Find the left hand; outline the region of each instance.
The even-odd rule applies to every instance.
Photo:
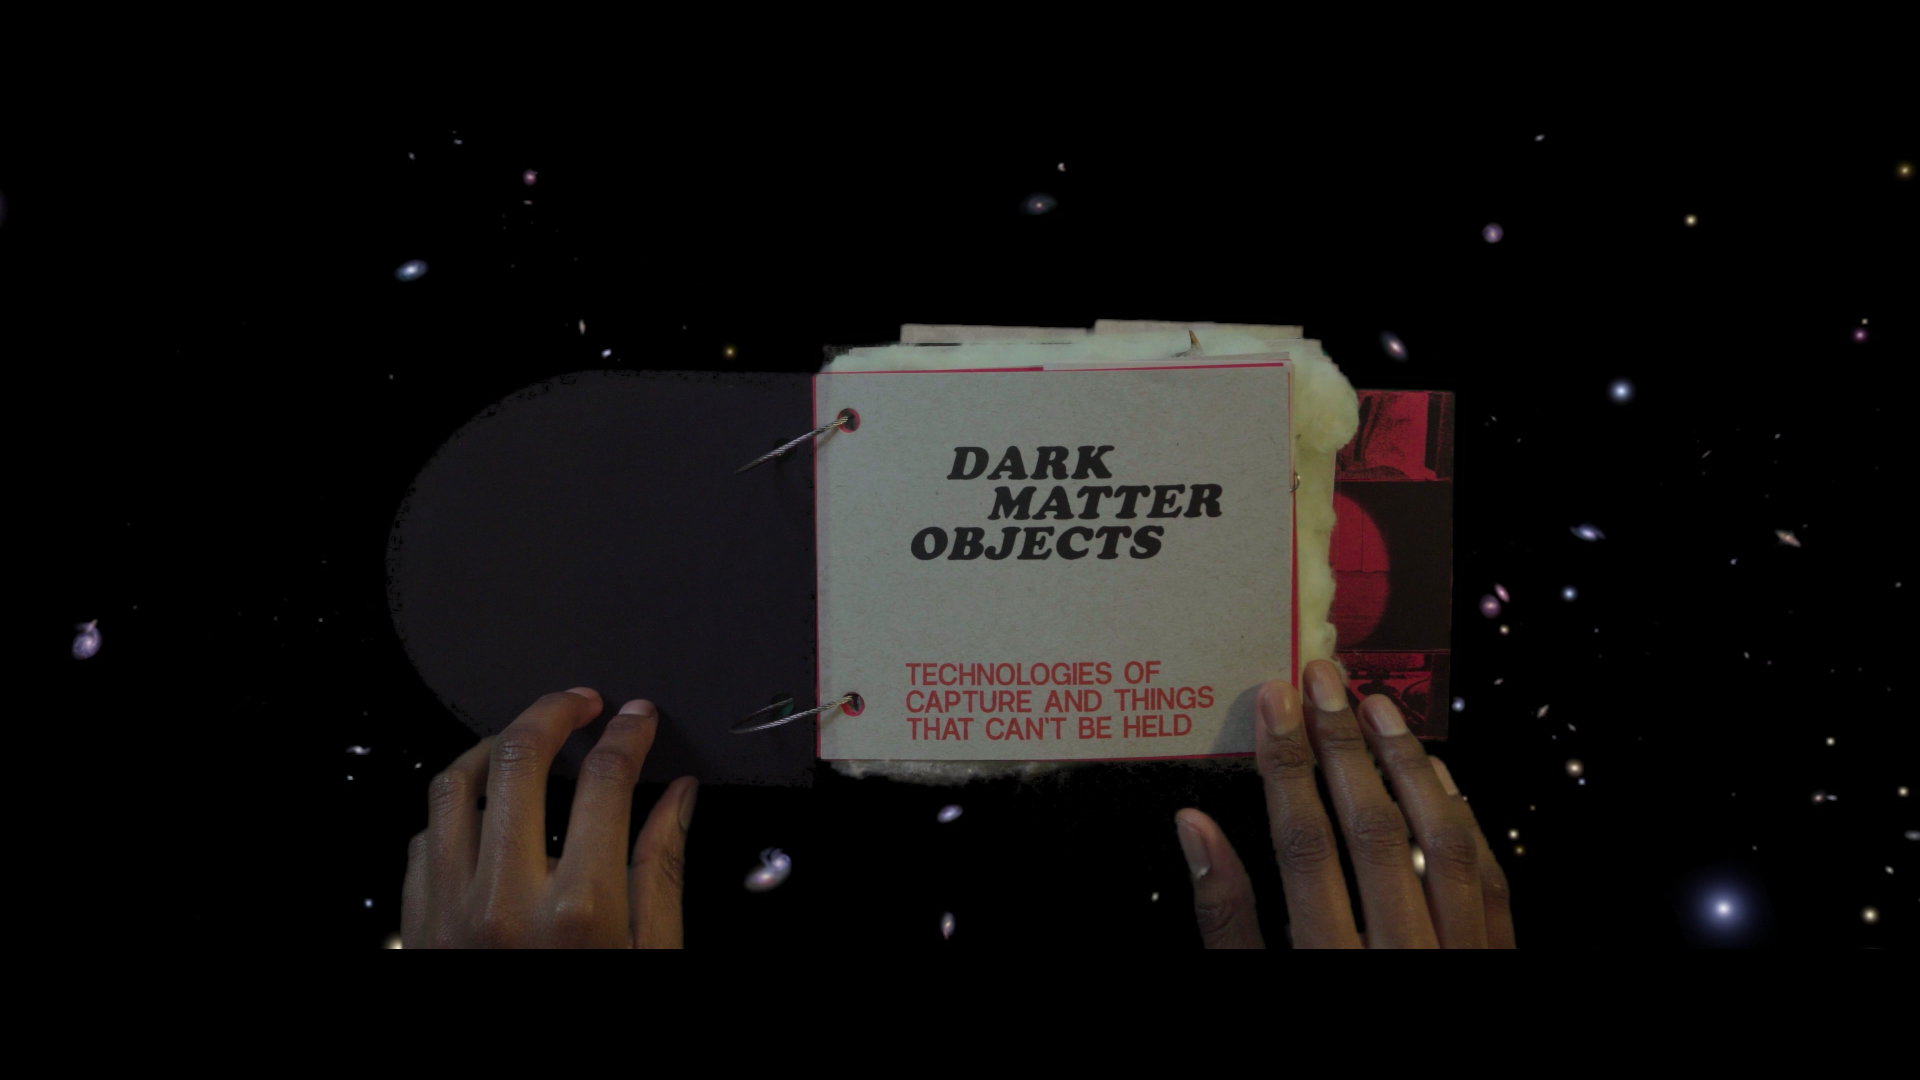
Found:
[[[403,888],[402,948],[681,948],[684,851],[698,783],[691,775],[675,781],[653,807],[629,855],[626,846],[634,788],[658,727],[657,711],[649,701],[632,700],[614,717],[581,769],[562,858],[546,857],[546,783],[552,762],[571,733],[592,722],[604,708],[598,692],[584,687],[543,696],[498,736],[483,739],[432,780],[429,789],[430,826],[411,840]]]

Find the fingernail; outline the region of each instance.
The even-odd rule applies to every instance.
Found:
[[[1205,844],[1197,829],[1184,819],[1176,817],[1178,839],[1192,876],[1196,880],[1204,877],[1210,870],[1209,860]]]
[[[595,702],[600,701],[600,697],[594,689],[586,687],[575,687],[565,692],[569,693],[579,695]]]
[[[698,789],[698,782],[696,780],[689,783],[680,803],[678,818],[683,831],[689,830]]]
[[[1272,737],[1283,737],[1289,735],[1299,727],[1301,720],[1299,713],[1297,695],[1292,692],[1292,686],[1276,679],[1263,688],[1258,700],[1259,717]]]
[[[1446,793],[1450,795],[1459,795],[1459,790],[1447,767],[1442,760],[1435,758],[1430,759]]]
[[[655,706],[649,701],[642,699],[636,699],[625,703],[617,715],[635,715],[644,718],[656,716]]]
[[[1396,736],[1407,733],[1408,729],[1400,713],[1389,700],[1380,695],[1372,695],[1362,701],[1361,709],[1377,734],[1384,737]]]
[[[1316,708],[1323,712],[1339,712],[1347,707],[1346,688],[1342,685],[1337,671],[1329,661],[1315,661],[1307,667],[1306,678],[1308,693]]]

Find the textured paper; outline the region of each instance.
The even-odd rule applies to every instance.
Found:
[[[1088,336],[1089,330],[1080,327],[1062,328],[994,326],[970,326],[946,324],[902,324],[900,340],[901,344],[956,343],[996,340],[1031,342],[1060,342],[1080,339]]]
[[[1135,363],[1119,370],[856,372],[815,377],[816,424],[850,406],[861,413],[861,427],[824,438],[816,452],[821,702],[855,691],[864,699],[860,715],[830,711],[820,725],[820,757],[831,760],[1004,761],[1170,758],[1252,753],[1252,694],[1267,679],[1292,677],[1292,441],[1286,413],[1267,404],[1287,400],[1291,365],[1270,352],[1162,367]],[[992,520],[997,488],[1032,489],[1036,514],[1056,486],[1065,489],[1072,519]],[[1159,505],[1179,516],[1153,518],[1153,492],[1122,519],[1117,498],[1103,498],[1092,520],[1081,487],[1188,484]],[[1064,529],[1161,527],[1158,553],[1140,559],[1144,541],[1116,537],[1109,560],[1106,539],[1074,537],[1087,555],[1065,560],[1056,551]],[[1065,446],[1068,478],[990,479],[1011,446],[1031,475],[1041,446]],[[1009,525],[1022,530],[1005,560],[952,559],[959,527],[982,528],[988,549],[1001,549]],[[949,479],[959,446],[983,447],[988,459],[977,479]],[[1083,447],[1114,446],[1098,459],[1112,475],[1075,478]],[[939,558],[917,559],[911,545],[930,526],[945,530]],[[1192,484],[1219,485],[1218,518],[1194,501]],[[1028,548],[1030,528],[1052,528]]]

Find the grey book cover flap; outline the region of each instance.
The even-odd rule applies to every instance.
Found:
[[[621,703],[641,696],[656,703],[662,720],[641,780],[660,783],[689,773],[706,782],[802,786],[811,784],[815,754],[814,717],[748,735],[731,735],[730,725],[786,693],[800,710],[815,706],[815,589],[813,449],[805,446],[740,475],[735,469],[811,428],[811,375],[611,370],[564,375],[518,391],[467,422],[424,466],[396,512],[388,545],[388,593],[395,629],[422,678],[452,712],[480,736],[496,734],[543,694],[584,685],[598,690],[606,704],[600,717],[570,738],[554,773],[571,778]]]

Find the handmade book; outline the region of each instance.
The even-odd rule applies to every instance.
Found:
[[[611,702],[647,696],[664,717],[643,780],[694,773],[707,782],[807,784],[819,759],[844,772],[934,783],[1125,761],[1245,762],[1252,749],[1252,690],[1324,656],[1343,664],[1356,691],[1394,694],[1422,736],[1443,736],[1450,567],[1451,399],[1445,395],[1358,394],[1299,328],[1101,321],[1092,329],[903,326],[899,345],[837,350],[819,374],[592,371],[552,379],[510,396],[462,427],[423,469],[398,509],[388,543],[389,596],[397,631],[425,684],[478,735],[497,733],[543,692],[585,683]],[[555,771],[572,776],[605,725],[606,715],[571,738]],[[847,412],[858,417],[742,473],[739,466]],[[739,719],[835,704],[793,723],[735,734]]]

